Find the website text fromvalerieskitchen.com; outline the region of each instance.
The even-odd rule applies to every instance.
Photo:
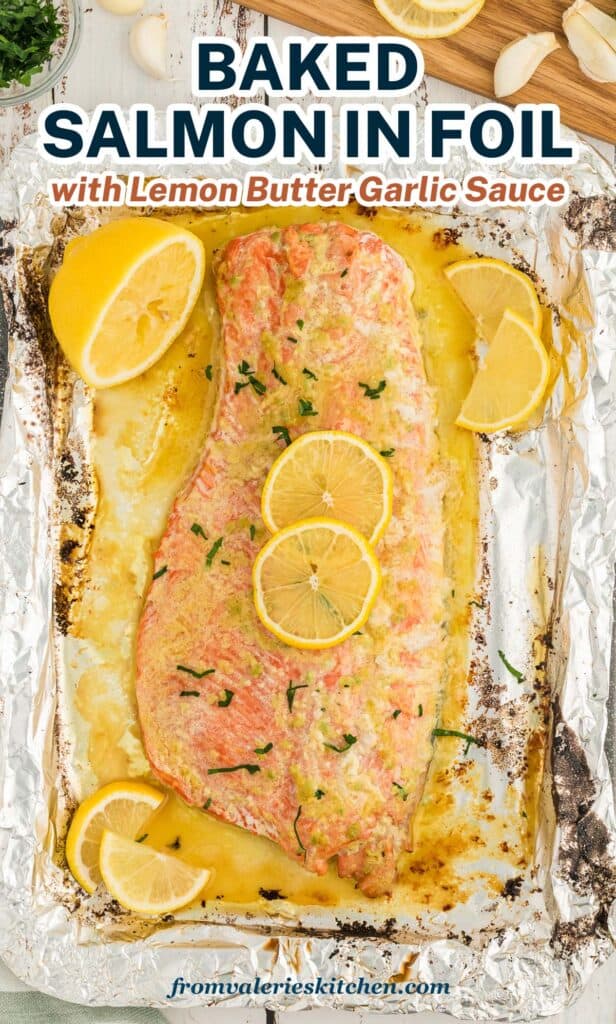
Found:
[[[410,981],[400,982],[392,980],[382,981],[368,980],[361,976],[356,981],[343,978],[324,978],[320,976],[304,981],[288,977],[281,981],[266,981],[257,976],[251,981],[192,981],[180,976],[173,979],[166,997],[169,1000],[180,999],[184,996],[219,996],[256,995],[272,996],[281,995],[305,996],[332,995],[363,995],[371,997],[381,997],[407,995],[450,995],[450,987],[448,982],[434,981]]]

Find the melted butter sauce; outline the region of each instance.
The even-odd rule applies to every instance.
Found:
[[[137,380],[95,396],[93,454],[99,491],[96,525],[89,553],[88,579],[72,634],[70,668],[74,682],[75,766],[82,797],[110,779],[148,775],[148,766],[141,746],[134,693],[134,646],[143,596],[152,575],[152,558],[175,496],[197,464],[215,405],[215,384],[207,379],[205,368],[217,362],[217,318],[213,275],[209,270],[199,304],[186,330],[157,365]],[[180,841],[179,856],[212,869],[206,897],[224,909],[263,909],[279,895],[297,906],[352,908],[376,913],[409,912],[425,906],[444,911],[465,900],[481,885],[492,897],[502,889],[502,881],[528,862],[532,831],[520,825],[520,797],[512,791],[496,804],[483,773],[458,738],[438,738],[424,796],[413,823],[414,852],[401,856],[399,880],[392,897],[369,901],[349,881],[338,878],[334,863],[326,875],[318,878],[291,861],[273,844],[189,807],[172,794],[148,824],[146,842],[162,850]],[[469,255],[433,217],[383,210],[366,216],[353,206],[334,211],[288,209],[169,215],[195,232],[204,241],[210,266],[213,252],[233,237],[267,226],[328,219],[375,232],[405,258],[416,276],[415,304],[421,327],[427,376],[437,395],[441,457],[446,474],[447,571],[451,581],[446,679],[441,724],[462,729],[468,684],[470,601],[475,595],[477,568],[478,489],[473,436],[453,424],[473,376],[474,327],[441,272],[445,265]]]

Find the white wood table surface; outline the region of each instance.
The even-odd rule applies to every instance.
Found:
[[[82,0],[84,19],[82,42],[76,58],[65,79],[51,92],[32,103],[0,111],[0,161],[5,162],[12,148],[24,135],[34,131],[40,111],[50,103],[64,101],[75,103],[88,110],[102,102],[115,102],[125,107],[135,102],[149,102],[158,110],[173,102],[190,102],[190,46],[193,35],[231,35],[243,43],[249,35],[268,35],[279,41],[292,30],[290,26],[237,6],[230,0],[147,0],[146,13],[165,11],[169,15],[171,81],[159,82],[150,79],[134,65],[128,50],[128,32],[132,20],[111,15],[102,10],[95,0]],[[564,1024],[616,1024],[616,963],[613,957],[595,976],[582,997],[574,1007],[550,1020]],[[165,1017],[174,1024],[265,1024],[265,1013],[259,1010],[213,1009],[165,1010]],[[480,102],[481,97],[428,77],[420,89],[418,100],[420,107],[429,101]],[[347,1013],[319,1010],[313,1010],[307,1024],[344,1024],[350,1019]],[[444,1024],[452,1018],[439,1014],[422,1013],[404,1019],[410,1024]],[[25,988],[0,963],[0,990],[12,991]],[[611,163],[616,158],[615,147],[591,138],[591,142]],[[378,1024],[379,1015],[359,1014],[362,1024]],[[288,1014],[280,1014],[280,1024],[292,1024]],[[309,35],[294,27],[293,34]]]

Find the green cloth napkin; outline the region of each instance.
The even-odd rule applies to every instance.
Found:
[[[97,1024],[101,1022],[108,1024],[164,1024],[165,1020],[159,1010],[134,1007],[86,1007],[62,1001],[35,991],[13,993],[0,992],[0,1024]]]

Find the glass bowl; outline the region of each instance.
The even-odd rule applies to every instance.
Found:
[[[51,58],[39,73],[33,75],[29,85],[14,83],[5,89],[0,89],[0,108],[28,102],[48,91],[58,82],[68,69],[75,55],[81,38],[82,20],[80,0],[54,0],[60,24],[64,27],[64,31],[53,47]]]

